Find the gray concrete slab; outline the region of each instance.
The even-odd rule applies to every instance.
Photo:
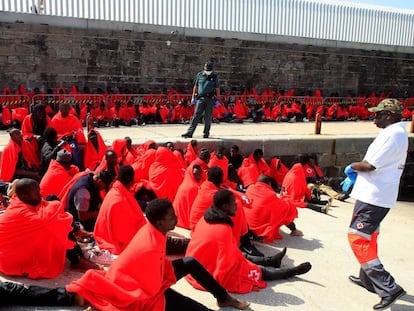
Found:
[[[282,228],[283,239],[270,244],[257,243],[258,248],[269,254],[286,246],[288,247],[287,255],[282,264],[287,267],[306,261],[312,262],[312,270],[307,274],[284,281],[278,281],[268,282],[268,287],[258,292],[238,296],[251,302],[251,310],[260,311],[274,310],[327,311],[337,310],[342,311],[359,311],[372,310],[372,305],[379,301],[378,297],[351,283],[347,280],[348,275],[358,273],[359,266],[350,249],[347,239],[347,231],[353,207],[353,200],[349,198],[348,202],[334,201],[334,205],[329,215],[320,214],[307,209],[299,209],[299,217],[296,221],[298,228],[304,231],[304,237],[290,237],[286,228]],[[399,284],[405,288],[407,295],[398,301],[390,310],[396,311],[405,311],[414,310],[414,269],[410,266],[414,261],[414,246],[412,239],[414,232],[414,202],[397,202],[396,206],[384,220],[379,238],[379,251],[380,257],[387,270],[393,274]],[[52,280],[32,280],[0,276],[1,280],[12,280],[32,284],[48,286],[63,286],[72,280],[79,277],[81,273],[72,271],[67,267],[62,275]],[[180,280],[173,288],[203,303],[214,310],[218,309],[211,294],[193,289],[185,280]],[[0,310],[50,310],[46,308],[15,307],[5,307]],[[74,310],[74,308],[52,308],[52,310]],[[176,232],[183,233],[179,228]]]
[[[379,130],[371,121],[350,121],[348,122],[323,122],[320,136],[314,134],[315,127],[313,122],[283,123],[268,122],[264,123],[256,123],[246,122],[241,124],[237,123],[233,124],[226,123],[212,124],[210,139],[203,139],[203,124],[200,124],[197,128],[193,138],[201,141],[204,146],[214,146],[219,142],[227,145],[227,143],[238,143],[242,151],[247,153],[251,151],[250,149],[257,145],[265,149],[269,149],[269,154],[277,150],[270,146],[274,141],[287,142],[296,141],[299,147],[302,141],[312,141],[314,145],[314,150],[321,150],[326,142],[341,139],[345,139],[352,140],[356,138],[370,141],[375,137]],[[155,140],[159,144],[169,141],[176,142],[179,146],[183,146],[189,142],[189,139],[182,139],[180,135],[186,132],[188,125],[180,124],[166,124],[162,125],[152,125],[125,127],[113,128],[115,127],[100,128],[98,129],[108,145],[115,139],[130,136],[134,144],[139,144],[149,139]],[[0,150],[2,150],[9,140],[9,134],[5,131],[0,131]],[[408,131],[410,128],[410,122],[405,122]],[[414,138],[414,134],[410,134],[410,138]],[[287,151],[278,149],[282,153]],[[279,148],[284,148],[282,143]]]

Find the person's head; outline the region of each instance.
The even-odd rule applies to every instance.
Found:
[[[218,166],[213,166],[207,170],[207,180],[219,187],[223,182],[223,170]]]
[[[120,167],[118,173],[117,180],[121,182],[125,187],[129,189],[133,184],[134,182],[134,171],[131,165],[124,165]]]
[[[209,151],[205,148],[201,148],[200,151],[200,156],[199,156],[202,161],[206,163],[208,163],[210,160],[211,155]]]
[[[174,144],[173,142],[167,142],[166,145],[166,147],[172,151],[176,150],[175,149]]]
[[[127,136],[124,138],[126,142],[126,145],[127,149],[131,149],[132,145],[132,139],[128,136]]]
[[[107,150],[105,153],[105,158],[108,167],[113,167],[117,165],[118,163],[118,157],[115,151],[113,150]]]
[[[198,141],[193,139],[193,140],[190,141],[190,143],[194,150],[195,149],[198,147]]]
[[[57,144],[57,137],[58,137],[56,129],[52,127],[49,127],[45,129],[43,135],[47,143],[53,146]]]
[[[375,118],[374,122],[378,128],[385,128],[394,123],[400,122],[402,117],[403,107],[401,103],[397,99],[391,98],[386,98],[380,102],[377,106],[372,108],[367,108],[371,112],[375,112]]]
[[[65,149],[62,149],[57,152],[56,161],[61,164],[64,168],[68,169],[71,166],[72,162],[72,153]]]
[[[13,128],[9,130],[10,139],[14,142],[19,145],[22,143],[23,139],[22,133],[21,130],[20,130],[16,128]]]
[[[230,156],[233,157],[237,156],[239,152],[239,146],[237,145],[233,145],[230,149]]]
[[[34,104],[32,115],[36,121],[46,119],[46,106],[43,104],[36,104],[35,106]]]
[[[61,114],[62,117],[67,117],[69,115],[71,108],[69,103],[64,102],[59,105],[59,110]]]
[[[310,154],[308,158],[308,164],[311,166],[317,165],[317,156],[314,154]]]
[[[22,202],[30,205],[35,206],[41,203],[41,200],[40,187],[38,182],[32,179],[28,178],[23,178],[19,180],[16,182],[15,192],[17,196]]]
[[[310,158],[308,154],[301,154],[297,156],[297,160],[294,162],[304,165],[308,163]]]
[[[255,149],[253,153],[253,157],[255,161],[255,162],[259,162],[263,157],[263,150],[261,149]]]
[[[194,164],[192,168],[192,172],[194,179],[198,182],[200,182],[202,178],[202,169],[200,165],[196,164],[195,165]]]
[[[203,69],[206,74],[206,75],[210,75],[213,71],[214,64],[213,63],[210,59],[209,61],[207,61],[204,65]]]
[[[266,184],[271,185],[272,181],[272,178],[266,175],[263,175],[263,174],[259,176],[257,180],[259,182],[265,183]]]
[[[224,212],[229,216],[235,216],[237,207],[234,195],[230,190],[223,189],[219,189],[214,195],[213,200],[213,205]]]
[[[94,177],[93,177],[96,187],[100,190],[106,190],[109,188],[113,181],[114,177],[109,171],[105,170],[103,170],[94,175]]]
[[[222,159],[224,155],[225,151],[225,147],[220,145],[221,146],[217,146],[216,151],[216,156],[218,159]]]
[[[147,206],[145,211],[146,217],[150,223],[165,235],[169,231],[174,229],[177,222],[177,218],[174,211],[172,204],[168,199],[158,199],[158,198],[149,202]]]

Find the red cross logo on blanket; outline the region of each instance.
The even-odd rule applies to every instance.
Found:
[[[250,270],[249,275],[248,273],[248,278],[256,282],[258,282],[260,278],[260,273],[256,270]]]

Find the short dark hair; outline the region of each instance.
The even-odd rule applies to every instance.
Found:
[[[30,178],[23,178],[18,180],[15,187],[15,191],[16,195],[20,198],[20,196],[26,194],[35,187],[40,184],[35,180]]]
[[[224,189],[220,189],[214,194],[213,201],[214,206],[220,209],[225,204],[229,204],[234,195],[230,190]]]
[[[134,171],[131,165],[121,165],[119,169],[117,179],[119,181],[124,185],[130,184],[130,183],[134,181]]]
[[[161,199],[157,198],[149,202],[147,206],[145,211],[146,217],[151,224],[155,226],[157,221],[163,219],[167,213],[170,208],[173,208],[171,201],[167,199]]]
[[[209,181],[217,185],[217,184],[221,184],[223,181],[223,170],[218,166],[213,166],[207,170],[207,177],[208,181]]]
[[[263,156],[263,154],[264,154],[262,149],[256,148],[258,149],[255,149],[253,154],[255,155],[259,155]]]
[[[49,142],[53,142],[53,141],[57,136],[57,132],[55,128],[51,127],[47,127],[44,131],[43,135],[46,141]]]
[[[266,175],[263,174],[259,176],[257,180],[258,182],[262,182],[270,185],[272,180],[272,178]]]
[[[115,176],[113,176],[113,174],[107,170],[102,170],[104,171],[100,171],[97,175],[97,176],[105,185],[107,189],[111,184],[113,181]]]

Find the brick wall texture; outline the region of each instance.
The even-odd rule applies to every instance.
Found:
[[[369,94],[373,91],[386,92],[393,90],[395,96],[414,96],[414,54],[399,53],[339,48],[331,48],[293,44],[270,43],[217,38],[175,36],[155,33],[67,28],[18,23],[0,23],[0,89],[9,86],[16,88],[18,84],[23,83],[28,87],[56,88],[62,86],[68,88],[75,83],[80,89],[87,85],[90,89],[111,87],[126,88],[131,92],[150,91],[158,91],[173,86],[184,92],[190,91],[195,73],[201,69],[206,60],[214,59],[224,91],[233,87],[242,88],[256,87],[259,91],[266,87],[287,90],[294,87],[297,95],[304,95],[308,89],[312,91],[318,88],[327,96],[334,92],[344,95],[349,94]]]

